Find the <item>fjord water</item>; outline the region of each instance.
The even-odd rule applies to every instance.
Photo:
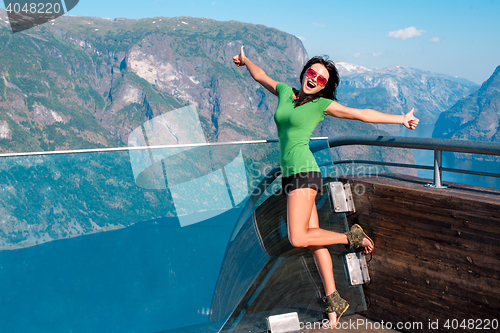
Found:
[[[164,218],[135,224],[127,228],[54,241],[22,249],[0,252],[0,302],[2,306],[0,313],[1,332],[154,332],[207,322],[213,293],[229,237],[241,208],[235,208],[205,221],[182,228],[177,218]]]
[[[500,173],[500,162],[483,160],[484,156],[477,154],[468,159],[458,159],[454,157],[453,153],[447,152],[443,152],[443,158],[442,163],[443,167],[466,170],[494,173]],[[451,182],[460,183],[484,187],[488,187],[500,189],[500,178],[472,175],[450,172],[442,172],[442,183]],[[427,138],[431,138],[434,128],[434,124],[420,124],[415,131],[409,131],[404,128],[397,132],[391,134],[399,136]],[[434,152],[429,150],[412,149],[415,159],[415,164],[433,166],[434,156]],[[417,170],[417,176],[423,178],[433,179],[433,170]]]

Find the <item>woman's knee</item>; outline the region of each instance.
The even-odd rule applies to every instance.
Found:
[[[304,236],[299,234],[291,233],[290,232],[288,239],[289,237],[289,241],[293,247],[307,247],[308,245]]]

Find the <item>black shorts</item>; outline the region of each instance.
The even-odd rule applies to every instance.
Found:
[[[286,177],[282,177],[282,191],[287,195],[292,191],[299,188],[312,188],[318,191],[322,190],[322,177],[321,172],[312,171],[310,172],[302,172]]]

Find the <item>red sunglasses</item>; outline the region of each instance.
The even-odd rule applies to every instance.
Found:
[[[317,81],[318,84],[322,86],[326,85],[327,81],[327,79],[323,76],[319,75],[319,77],[316,71],[315,72],[312,68],[308,68],[306,72],[307,77],[313,79],[317,77],[316,81]]]

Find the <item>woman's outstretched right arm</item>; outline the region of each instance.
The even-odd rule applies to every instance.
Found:
[[[242,66],[246,66],[251,75],[255,81],[261,84],[262,86],[275,95],[277,94],[275,88],[278,82],[269,77],[261,68],[254,64],[247,58],[245,57],[244,50],[244,45],[242,45],[240,49],[240,54],[233,57],[233,61],[238,67]]]

